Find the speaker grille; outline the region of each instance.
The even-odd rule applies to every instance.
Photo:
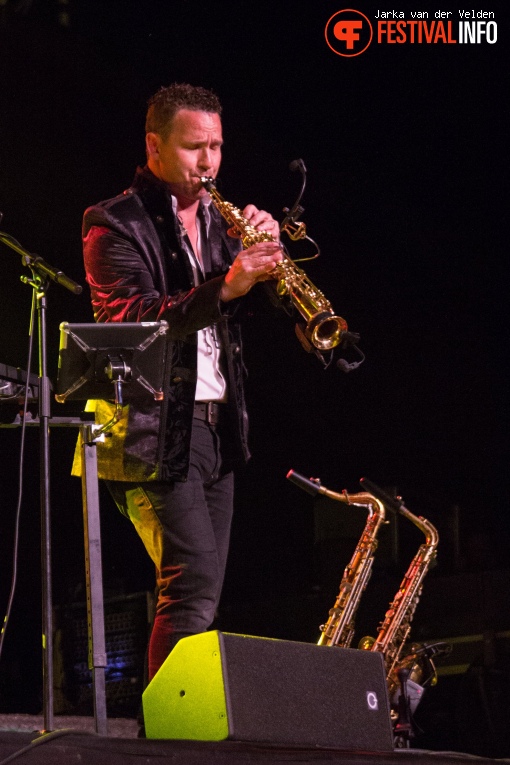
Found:
[[[146,733],[149,738],[179,738],[201,740],[233,740],[288,745],[323,746],[353,750],[393,751],[393,744],[383,660],[381,655],[369,652],[216,632],[210,632],[182,639],[147,688],[143,696]]]

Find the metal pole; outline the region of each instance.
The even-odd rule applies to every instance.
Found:
[[[107,659],[105,639],[104,610],[99,502],[99,492],[97,466],[97,452],[92,427],[86,425],[81,428],[82,444],[82,486],[87,600],[88,642],[88,666],[92,674],[95,727],[97,734],[108,736],[105,678],[105,669],[107,665]]]
[[[45,285],[41,284],[37,292],[39,359],[39,371],[40,467],[41,537],[42,595],[42,646],[43,668],[43,703],[44,731],[54,730],[53,660],[53,611],[52,588],[51,551],[50,469],[50,451],[49,447],[50,429],[50,386],[47,374],[46,321],[46,300]]]

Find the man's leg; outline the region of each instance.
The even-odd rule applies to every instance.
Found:
[[[214,618],[221,592],[227,558],[233,502],[233,473],[222,474],[221,447],[215,428],[195,419],[193,433],[190,470],[187,482],[147,482],[140,484],[109,482],[109,487],[122,512],[130,517],[156,567],[158,594],[155,620],[149,646],[149,679],[151,679],[181,637],[202,632],[209,628]]]

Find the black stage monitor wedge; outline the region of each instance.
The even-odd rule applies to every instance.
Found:
[[[144,692],[143,707],[147,738],[216,741],[228,739],[249,742],[386,752],[393,751],[393,740],[383,659],[382,655],[374,652],[254,637],[212,631],[181,639]]]
[[[83,324],[61,323],[60,329],[59,363],[56,398],[61,404],[67,400],[113,399],[112,375],[124,372],[124,395],[126,399],[143,396],[161,400],[163,395],[168,325],[166,321],[158,322]]]

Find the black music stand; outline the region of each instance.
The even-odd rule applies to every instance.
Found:
[[[98,734],[107,736],[107,723],[105,670],[107,666],[104,620],[98,475],[96,444],[105,439],[122,416],[124,393],[132,400],[143,397],[163,401],[164,389],[168,325],[165,321],[138,323],[76,324],[61,323],[61,329],[56,400],[61,403],[67,400],[104,399],[115,399],[115,412],[111,420],[104,425],[84,424],[80,429],[82,448],[82,485],[88,626],[88,664],[92,674],[95,727]]]

